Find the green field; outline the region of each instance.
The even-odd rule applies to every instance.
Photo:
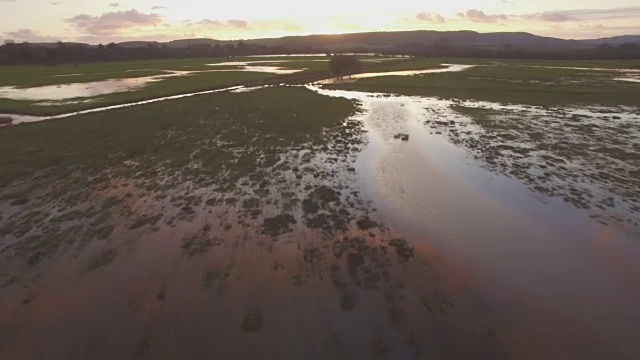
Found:
[[[157,82],[153,82],[141,88],[135,90],[116,92],[92,98],[82,98],[70,99],[70,103],[66,101],[56,102],[47,102],[47,105],[40,105],[41,101],[14,100],[12,99],[0,98],[0,113],[10,113],[36,115],[53,115],[82,110],[145,100],[161,97],[208,90],[216,88],[266,80],[274,77],[274,74],[257,72],[233,71],[232,72],[206,73],[200,73],[192,75],[170,77]],[[90,102],[74,103],[73,100],[90,100]]]
[[[257,82],[275,77],[276,74],[266,72],[232,71],[242,67],[234,65],[210,66],[206,64],[233,62],[257,62],[255,66],[275,66],[307,72],[320,72],[328,70],[327,57],[295,57],[275,56],[273,57],[251,57],[199,59],[139,61],[51,66],[22,66],[0,67],[0,87],[7,86],[26,89],[33,87],[80,83],[96,82],[113,79],[139,78],[167,74],[167,71],[194,71],[195,73],[182,76],[169,77],[136,89],[89,97],[80,97],[59,101],[33,100],[18,100],[0,97],[0,113],[36,115],[52,115],[167,96],[213,89],[226,86]],[[363,63],[377,69],[380,64],[366,61]],[[374,57],[359,57],[364,60],[378,59]],[[382,65],[386,66],[374,71],[386,71],[387,64]],[[224,72],[206,72],[214,70],[228,70]],[[397,60],[389,63],[400,63]]]
[[[294,60],[295,68],[303,68],[313,66],[327,69],[326,62],[313,62],[307,60],[314,59],[324,59],[321,57],[317,58],[301,57],[276,57],[267,58],[245,57],[237,58],[187,59],[178,59],[139,61],[133,61],[68,65],[42,66],[8,66],[0,67],[0,86],[15,86],[21,88],[61,84],[73,82],[88,82],[122,78],[146,76],[160,74],[165,70],[184,71],[198,71],[220,69],[232,69],[238,67],[216,67],[206,65],[215,63],[253,61],[282,60]],[[59,76],[71,74],[81,74],[76,76]]]
[[[596,71],[534,67],[530,66],[552,66],[631,68],[640,66],[637,61],[607,63],[590,61],[586,62],[522,61],[502,61],[495,63],[488,61],[479,61],[451,59],[437,59],[433,63],[449,63],[478,64],[483,65],[461,72],[439,73],[414,76],[394,76],[360,79],[353,83],[330,85],[334,88],[369,92],[392,93],[406,95],[429,96],[454,99],[464,99],[505,103],[547,106],[562,105],[593,105],[615,106],[622,105],[637,106],[640,83],[616,81],[612,78],[622,76],[614,71]]]

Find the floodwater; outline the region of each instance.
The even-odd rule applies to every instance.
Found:
[[[637,233],[624,232],[589,219],[588,213],[563,202],[532,192],[523,182],[486,170],[485,164],[470,157],[463,147],[452,144],[441,129],[427,126],[428,121],[452,122],[457,132],[482,132],[467,125],[469,121],[454,110],[455,106],[487,108],[539,118],[543,126],[557,109],[458,101],[331,90],[309,85],[310,89],[326,96],[344,97],[360,102],[364,112],[358,116],[366,131],[367,145],[357,158],[353,182],[367,203],[378,210],[372,216],[410,239],[422,239],[441,253],[454,258],[464,271],[476,274],[477,281],[502,293],[494,296],[535,304],[535,315],[516,319],[522,328],[536,329],[538,335],[564,348],[564,358],[589,358],[574,355],[592,348],[608,353],[611,358],[638,359],[640,352],[635,345],[640,328],[640,314],[635,308],[640,301],[640,250]],[[267,311],[266,323],[280,321],[286,333],[267,331],[256,348],[240,346],[244,342],[216,344],[222,348],[209,350],[233,357],[240,353],[253,358],[269,353],[272,358],[288,357],[278,351],[314,346],[325,339],[305,339],[307,331],[291,331],[291,324],[309,323],[313,334],[323,334],[319,329],[331,328],[345,335],[394,329],[391,324],[378,319],[386,315],[367,309],[354,318],[332,312],[330,305],[335,294],[323,284],[308,292],[290,292],[290,278],[283,275],[277,284],[264,270],[273,265],[266,249],[227,250],[226,254],[242,253],[244,260],[210,257],[196,263],[186,263],[175,256],[177,234],[190,229],[163,229],[139,239],[145,245],[131,250],[129,261],[120,262],[111,272],[98,275],[105,286],[95,287],[95,278],[87,276],[71,281],[74,271],[63,266],[45,275],[39,298],[27,298],[35,310],[19,311],[27,329],[38,329],[13,347],[32,351],[27,338],[54,348],[57,354],[69,353],[69,339],[74,338],[74,356],[97,350],[83,348],[95,342],[105,354],[125,355],[136,346],[147,352],[152,331],[163,340],[174,339],[193,346],[179,349],[164,341],[152,344],[153,355],[160,356],[181,350],[196,358],[213,343],[202,339],[221,339],[240,332],[238,323],[244,309],[261,303]],[[194,297],[192,286],[199,286],[197,274],[211,266],[229,263],[230,283],[240,284],[240,267],[246,280],[229,301]],[[564,109],[565,116],[586,115],[598,130],[628,128],[640,119],[635,114],[597,109]],[[168,97],[45,118],[12,116],[16,122],[40,121],[222,91],[252,91],[238,87]],[[313,238],[306,232],[279,242],[285,244]],[[371,345],[355,338],[349,345],[367,350]],[[506,315],[521,304],[507,301],[503,310]],[[466,68],[452,66],[428,72],[462,71]],[[16,295],[5,301],[5,305],[27,301]],[[282,256],[293,248],[284,246],[275,254]],[[394,138],[399,133],[408,134],[408,142]],[[277,188],[270,196],[280,197],[285,189]],[[109,335],[120,345],[107,347]],[[194,321],[194,314],[212,321]],[[620,124],[610,126],[612,114]],[[295,270],[295,259],[286,265]],[[556,130],[549,126],[549,134],[556,136]],[[591,358],[603,358],[595,351]],[[128,324],[129,328],[121,329],[118,324]],[[417,274],[410,281],[423,279]],[[65,332],[56,330],[61,323]],[[89,335],[86,329],[96,329]]]
[[[614,80],[630,82],[635,82],[640,83],[640,78],[636,78],[627,77],[623,78],[615,78]]]
[[[157,102],[173,100],[188,97],[203,95],[227,91],[232,91],[245,88],[241,86],[234,86],[234,87],[183,94],[164,97],[130,103],[109,106],[96,108],[74,112],[52,116],[38,116],[9,114],[0,114],[0,117],[12,118],[12,124],[31,123],[65,118],[78,115],[94,113],[135,106],[149,104]]]
[[[0,87],[0,98],[5,98],[17,100],[44,101],[46,100],[53,101],[59,101],[77,98],[87,98],[119,92],[137,90],[151,83],[157,82],[169,77],[184,76],[196,73],[193,71],[166,71],[168,74],[133,78],[111,79],[101,81],[81,83],[74,83],[54,85],[28,88],[18,88],[10,86],[4,87]],[[76,75],[71,73],[69,76]]]
[[[295,60],[262,60],[260,61],[243,61],[227,62],[207,64],[209,66],[237,66],[241,68],[237,69],[225,70],[228,71],[241,71],[262,72],[278,74],[291,74],[303,71],[307,69],[289,69],[285,67],[277,66],[269,66],[253,65],[255,64],[270,63],[268,64],[278,63],[282,63],[291,62]],[[310,61],[324,62],[329,61],[326,59],[319,59],[315,60],[307,60]]]
[[[485,170],[482,164],[470,158],[465,150],[452,144],[441,135],[431,133],[423,122],[434,114],[429,110],[437,108],[439,121],[459,121],[460,117],[450,108],[454,103],[443,100],[401,96],[383,97],[372,94],[309,87],[320,94],[349,98],[361,102],[366,112],[362,117],[368,136],[368,145],[358,160],[356,171],[364,195],[378,210],[378,216],[416,236],[428,238],[439,250],[456,256],[472,272],[503,285],[545,308],[571,320],[571,324],[586,329],[603,343],[619,350],[621,358],[639,358],[640,351],[635,344],[640,333],[640,313],[636,310],[640,299],[640,250],[638,233],[626,232],[590,220],[587,214],[566,203],[535,194],[519,181]],[[581,342],[568,332],[558,338],[559,342]],[[399,133],[409,134],[409,141],[401,141],[393,137]]]
[[[133,88],[126,88],[125,84],[136,84],[141,87],[150,82],[159,81],[168,76],[183,76],[202,71],[171,71],[169,74],[131,79],[122,79],[80,84],[69,84],[26,89],[0,88],[0,97],[10,97],[3,95],[2,90],[6,89],[7,93],[17,94],[24,97],[35,96],[29,100],[61,100],[77,98],[79,94],[87,94],[92,91],[97,92],[104,91],[104,95],[117,89],[120,91],[133,90]],[[7,114],[6,116],[12,118],[12,124],[28,123],[63,118],[78,115],[140,105],[192,96],[203,95],[226,90],[243,91],[241,86],[232,88],[198,92],[158,98],[149,100],[99,108],[53,116],[36,116],[13,114]],[[446,68],[425,70],[356,74],[349,78],[363,78],[375,76],[400,75],[410,75],[432,73],[463,71],[476,65],[460,65],[442,64]],[[244,66],[248,69],[257,69],[261,68],[269,73],[269,69],[282,69],[278,67],[258,66],[248,65],[255,63],[273,63],[273,61],[255,61],[253,62],[231,62],[208,64],[212,66]],[[334,78],[318,82],[316,84],[327,84],[345,81],[345,78]],[[283,69],[282,74],[301,71]],[[64,90],[68,87],[76,90],[75,94]],[[210,70],[205,72],[228,71],[240,71],[239,70]],[[113,83],[113,85],[107,86],[103,90],[102,86],[106,83]],[[36,91],[33,95],[29,95],[32,89]],[[36,97],[41,93],[41,98]],[[132,82],[127,80],[139,80]],[[87,97],[97,95],[86,95]],[[54,99],[47,98],[52,96]]]
[[[344,77],[334,78],[320,81],[316,84],[333,84],[356,81],[358,79],[387,76],[412,76],[432,73],[461,72],[470,69],[478,65],[443,64],[442,64],[443,68],[420,70],[393,71],[385,72],[360,73]]]
[[[69,99],[84,98],[89,98],[119,92],[138,90],[152,83],[164,80],[169,77],[184,76],[205,72],[241,71],[275,73],[273,74],[290,74],[306,70],[304,69],[288,69],[283,67],[271,66],[262,66],[246,65],[239,69],[225,70],[179,71],[169,71],[168,69],[166,74],[151,76],[133,78],[111,79],[100,81],[81,83],[73,83],[27,88],[19,88],[11,86],[0,87],[0,98],[19,100],[39,101],[38,105],[43,106],[59,104],[68,104],[88,101],[82,100],[70,102]],[[229,62],[231,63],[211,64],[212,65],[230,65],[241,66],[238,64],[247,64],[240,62]],[[60,76],[66,76],[71,77],[83,74],[57,75]],[[272,63],[274,61],[264,61]]]
[[[43,101],[44,100],[61,100],[85,97],[93,97],[118,92],[136,90],[152,82],[160,81],[162,77],[149,77],[118,79],[113,79],[102,81],[83,83],[76,83],[45,86],[30,88],[0,87],[0,97],[18,100]]]

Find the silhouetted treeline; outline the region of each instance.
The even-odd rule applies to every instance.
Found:
[[[180,47],[172,47],[165,44],[150,44],[146,46],[136,47],[123,46],[112,43],[105,45],[92,46],[85,44],[60,43],[54,44],[47,44],[13,43],[9,42],[0,47],[0,65],[57,64],[100,62],[159,59],[239,56],[250,55],[272,55],[290,53],[289,49],[281,47],[271,47],[241,42],[234,44],[230,43],[222,45],[197,44]]]
[[[322,47],[293,47],[271,46],[241,42],[235,43],[217,44],[215,45],[204,43],[179,47],[156,43],[151,43],[145,46],[128,46],[113,44],[93,46],[85,44],[62,43],[52,44],[7,43],[0,47],[0,65],[59,64],[117,61],[182,58],[219,57],[254,55],[273,55],[297,53],[326,53],[332,51]],[[428,45],[418,43],[397,45],[382,51],[378,49],[374,52],[383,55],[397,55],[443,57],[492,58],[515,59],[640,59],[640,45],[633,43],[627,43],[616,46],[606,43],[590,48],[546,49],[530,49],[509,44],[496,47],[465,47],[452,45],[444,39]],[[370,53],[372,48],[358,47],[347,52]]]
[[[594,60],[605,59],[640,59],[640,45],[633,43],[625,43],[617,46],[606,43],[591,48],[549,49],[538,49],[532,50],[522,47],[506,44],[500,47],[489,48],[471,47],[458,47],[449,45],[445,40],[432,45],[408,44],[396,47],[393,51],[387,52],[383,52],[383,54],[401,54],[413,56],[452,57],[481,58],[524,59],[568,60],[590,59]]]

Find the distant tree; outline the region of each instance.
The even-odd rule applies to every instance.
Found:
[[[330,62],[330,68],[333,75],[338,75],[338,76],[356,72],[361,69],[361,64],[357,58],[353,55],[332,55]]]

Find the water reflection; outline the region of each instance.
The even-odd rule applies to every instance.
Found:
[[[334,84],[357,81],[358,79],[387,76],[410,76],[433,73],[458,72],[465,71],[479,65],[442,64],[443,68],[420,70],[408,70],[400,71],[378,72],[362,73],[351,75],[347,77],[339,77],[320,81],[316,84]]]
[[[134,90],[142,87],[151,82],[159,81],[163,78],[157,77],[144,77],[140,78],[113,79],[102,81],[83,83],[76,83],[45,86],[30,88],[0,87],[0,97],[18,100],[40,101],[45,100],[61,100],[84,97],[93,97],[117,92]]]
[[[637,261],[640,255],[637,239],[614,228],[591,221],[585,213],[558,199],[547,199],[543,202],[519,180],[486,170],[486,165],[470,157],[465,148],[450,142],[445,133],[435,132],[424,122],[437,121],[465,136],[488,131],[477,126],[468,118],[456,112],[455,106],[486,107],[511,115],[511,122],[540,122],[540,128],[549,127],[544,119],[557,122],[571,121],[573,114],[588,113],[594,118],[584,124],[595,132],[614,126],[609,115],[600,109],[554,109],[404,96],[384,96],[352,91],[330,90],[309,86],[313,90],[323,95],[349,98],[360,102],[365,110],[361,117],[368,134],[368,144],[355,167],[365,197],[392,225],[425,237],[439,248],[462,259],[479,277],[493,279],[528,294],[529,298],[550,309],[568,315],[604,341],[615,345],[620,349],[632,349],[640,318],[634,310],[640,298],[640,265]],[[596,162],[598,171],[614,173],[617,162],[612,158],[605,162]],[[619,113],[617,122],[638,122],[638,115]],[[393,139],[396,133],[410,134],[410,140],[406,142]],[[566,156],[566,171],[573,171],[571,158]],[[509,138],[494,140],[509,143]],[[557,136],[550,128],[549,136]],[[560,187],[562,180],[555,180]],[[622,129],[630,127],[620,124]]]
[[[131,78],[113,79],[92,82],[63,84],[26,88],[19,88],[11,86],[0,87],[0,98],[6,98],[16,100],[41,101],[47,100],[56,101],[78,98],[87,98],[119,92],[137,90],[151,83],[157,82],[169,77],[190,75],[198,71],[166,71],[166,74],[151,76]]]

